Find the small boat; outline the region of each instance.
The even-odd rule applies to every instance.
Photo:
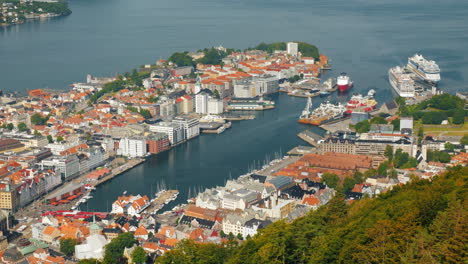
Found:
[[[331,94],[329,91],[324,90],[320,92],[320,97],[325,97]]]
[[[123,195],[126,195],[127,194],[127,190],[126,189],[123,193]]]

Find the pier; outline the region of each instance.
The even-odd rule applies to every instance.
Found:
[[[154,214],[158,212],[160,210],[167,204],[172,201],[176,199],[178,194],[179,194],[179,191],[175,190],[168,190],[164,191],[161,191],[161,192],[156,198],[151,201],[150,205],[146,208],[142,214]]]
[[[297,136],[311,145],[315,147],[319,146],[318,145],[318,141],[323,139],[323,137],[308,130],[305,130],[297,135]]]
[[[247,120],[251,120],[255,119],[255,115],[228,115],[230,116],[225,116],[222,118],[228,121],[234,121]]]

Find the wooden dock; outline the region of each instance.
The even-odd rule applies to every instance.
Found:
[[[152,201],[150,205],[146,208],[142,214],[154,214],[158,212],[160,210],[168,203],[176,199],[174,199],[170,198],[178,195],[179,191],[175,190],[168,190],[166,191],[165,191]]]

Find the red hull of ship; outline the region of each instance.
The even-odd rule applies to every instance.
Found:
[[[338,88],[340,92],[344,92],[350,89],[351,86],[349,85],[338,85]]]

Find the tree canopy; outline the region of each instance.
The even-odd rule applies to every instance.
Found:
[[[72,256],[74,254],[75,250],[75,246],[79,244],[79,243],[76,239],[68,238],[66,239],[61,239],[60,242],[60,251],[66,255],[68,256]]]
[[[442,121],[452,117],[452,124],[463,124],[466,116],[467,112],[464,108],[464,103],[463,99],[451,94],[443,93],[445,94],[437,95],[418,104],[412,105],[399,105],[399,110],[401,115],[409,116],[413,116],[414,120],[421,120],[423,124],[441,124]]]
[[[336,174],[330,173],[324,173],[322,176],[322,182],[326,184],[328,187],[333,188],[337,188],[339,183],[340,179]]]
[[[43,117],[39,114],[37,113],[31,116],[31,123],[35,125],[44,125],[48,119],[47,115],[46,117]]]
[[[195,62],[193,61],[192,57],[188,55],[188,52],[174,52],[168,59],[168,61],[170,61],[174,63],[178,66],[195,66]]]
[[[297,42],[298,44],[298,49],[304,57],[313,57],[317,62],[320,58],[320,56],[319,51],[317,47],[311,44],[303,42]],[[261,50],[265,51],[269,53],[273,53],[276,50],[286,50],[287,46],[287,42],[277,42],[268,44],[263,42],[259,44],[253,49]]]
[[[123,256],[123,252],[125,248],[129,248],[133,246],[136,242],[136,241],[132,233],[128,232],[127,233],[123,233],[118,236],[105,246],[105,252],[103,262],[103,264],[111,264],[118,263],[120,258]]]
[[[131,256],[133,263],[141,264],[146,262],[147,257],[146,253],[142,247],[136,247],[133,251],[131,255]]]

